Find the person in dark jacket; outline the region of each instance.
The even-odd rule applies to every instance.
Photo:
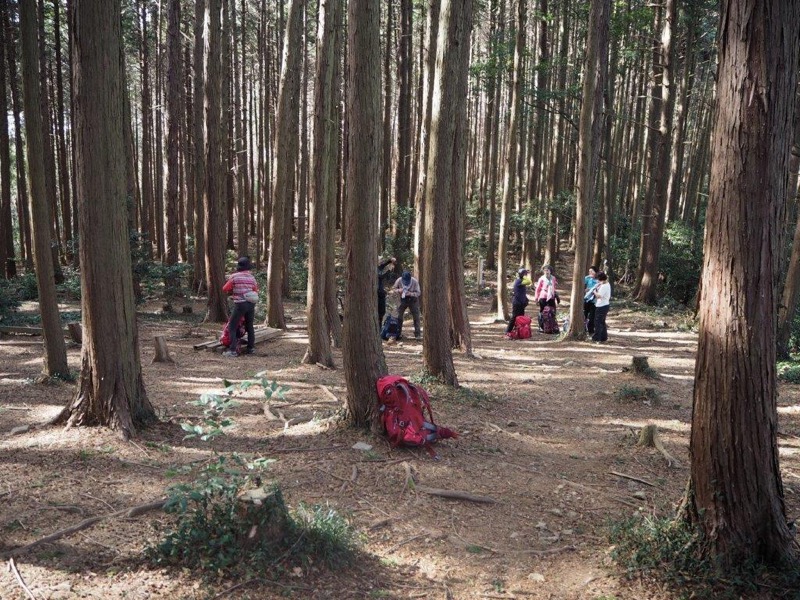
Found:
[[[525,308],[529,302],[527,295],[527,286],[532,284],[528,275],[529,271],[524,268],[520,268],[517,273],[517,277],[513,284],[512,299],[512,314],[507,327],[506,333],[510,333],[513,329],[516,321],[517,316],[521,316],[525,314]]]
[[[379,330],[381,328],[386,311],[386,291],[384,285],[384,280],[388,272],[388,269],[385,273],[384,270],[389,264],[396,264],[396,257],[390,257],[390,258],[378,264],[378,281],[377,285],[378,305],[378,314],[379,318],[378,322]]]

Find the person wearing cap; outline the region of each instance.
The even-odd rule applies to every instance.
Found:
[[[528,275],[529,271],[524,268],[520,268],[517,272],[517,277],[514,282],[512,293],[512,314],[507,327],[506,334],[510,333],[514,328],[517,317],[525,314],[525,308],[529,302],[527,295],[527,287],[532,283]]]
[[[408,308],[411,312],[413,319],[415,335],[415,339],[421,338],[420,329],[420,321],[419,298],[421,294],[421,289],[418,280],[411,276],[411,272],[405,271],[399,279],[395,283],[392,289],[392,293],[399,293],[401,298],[398,310],[398,317],[401,328],[405,311]]]
[[[229,338],[231,342],[229,348],[223,355],[231,357],[239,355],[239,345],[238,332],[240,320],[244,317],[247,336],[247,347],[244,354],[253,354],[255,341],[254,322],[255,305],[258,297],[258,285],[251,271],[252,267],[248,256],[238,258],[236,272],[229,276],[222,289],[226,293],[232,296],[234,308],[228,324]]]

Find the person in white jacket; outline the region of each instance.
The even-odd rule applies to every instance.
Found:
[[[608,339],[606,322],[606,318],[609,310],[611,295],[611,287],[606,273],[601,271],[597,275],[598,284],[595,288],[595,318],[594,333],[592,337],[593,342],[605,343]]]

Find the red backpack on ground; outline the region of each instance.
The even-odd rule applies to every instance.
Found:
[[[223,330],[222,334],[220,338],[220,343],[226,348],[230,347],[231,343],[228,324],[226,324]],[[239,324],[238,335],[238,339],[241,340],[247,335],[245,327],[245,317],[241,317]]]
[[[531,337],[531,318],[524,315],[520,315],[515,318],[514,328],[506,335],[511,339],[527,339]]]
[[[394,447],[404,445],[425,447],[431,455],[436,456],[430,444],[440,439],[459,437],[456,432],[444,427],[437,426],[434,421],[428,394],[424,389],[413,384],[399,376],[385,376],[377,381],[378,400],[381,419],[390,442]],[[427,411],[427,420],[424,412]]]

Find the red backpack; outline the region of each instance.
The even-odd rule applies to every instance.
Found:
[[[437,426],[434,421],[428,394],[424,389],[413,384],[399,376],[385,376],[377,381],[378,400],[381,419],[391,444],[396,447],[402,445],[425,447],[431,455],[435,457],[431,444],[440,439],[459,437],[456,432],[444,427]],[[424,412],[427,411],[427,420]]]
[[[229,328],[228,324],[226,324],[223,330],[222,334],[220,338],[220,342],[224,347],[228,348],[231,344]],[[245,323],[245,317],[241,317],[239,324],[238,333],[238,339],[240,340],[246,336]]]
[[[531,337],[531,318],[524,315],[518,315],[515,320],[514,327],[511,332],[508,333],[508,338],[513,339],[527,339]]]

